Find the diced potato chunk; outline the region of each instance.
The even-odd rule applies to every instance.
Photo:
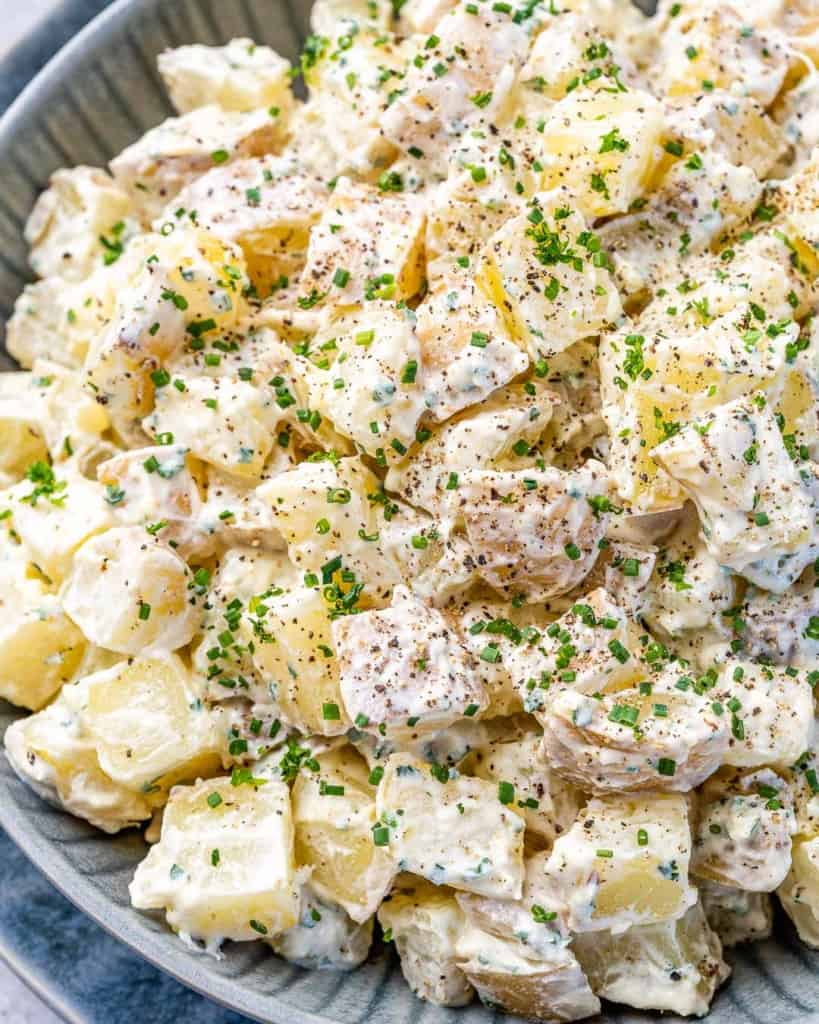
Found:
[[[587,89],[576,89],[554,106],[547,119],[543,134],[545,159],[543,178],[544,187],[570,186],[583,213],[590,218],[626,212],[633,200],[641,196],[647,187],[659,153],[661,136],[666,125],[662,107],[653,96],[640,90],[618,91]]]
[[[40,195],[26,224],[25,237],[31,249],[30,262],[36,274],[43,278],[54,276],[73,282],[80,281],[89,275],[93,269],[116,256],[126,230],[125,221],[130,212],[130,200],[126,193],[117,186],[104,170],[84,166],[68,170],[59,170],[51,176],[48,189]]]
[[[191,591],[192,577],[185,562],[169,547],[140,527],[119,527],[87,540],[76,553],[63,597],[65,610],[89,640],[112,651],[131,655],[173,651],[189,643],[197,627],[199,612]]]
[[[279,116],[288,111],[293,101],[290,89],[289,62],[267,46],[260,45],[247,38],[237,38],[222,46],[187,45],[163,52],[158,59],[158,67],[176,110],[183,114],[212,103],[227,111],[246,111],[261,108],[279,107]]]
[[[501,938],[470,925],[459,936],[456,946],[458,964],[487,1006],[500,1008],[507,1012],[546,1021],[573,1021],[597,1014],[601,1008],[599,1002],[592,992],[574,955],[564,948],[550,958],[535,959],[527,955],[526,947],[514,940]]]
[[[213,951],[225,940],[246,941],[281,934],[298,921],[299,895],[293,855],[293,829],[288,788],[284,783],[269,779],[262,784],[233,786],[230,779],[220,778],[174,789],[164,813],[160,840],[138,867],[130,887],[131,903],[140,910],[165,909],[169,925],[184,936],[203,941]]]
[[[693,681],[678,670],[667,670],[665,675],[647,686],[624,689],[602,695],[599,699],[568,688],[556,694],[542,720],[544,726],[543,755],[553,770],[583,789],[595,792],[630,791],[649,789],[685,792],[696,788],[721,765],[728,746],[729,728],[724,716],[713,711],[709,694],[698,695],[692,688]],[[685,681],[685,690],[677,686],[678,680]]]
[[[317,894],[338,904],[359,924],[371,918],[388,892],[395,874],[394,862],[383,847],[373,844],[373,829],[376,824],[375,791],[369,781],[366,763],[348,746],[318,756],[320,768],[317,773],[302,771],[296,780],[292,795],[296,837],[296,859],[299,866],[312,868],[311,885]]]
[[[425,396],[426,372],[409,310],[400,310],[387,302],[370,302],[365,307],[334,317],[312,341],[312,348],[335,356],[334,360],[326,359],[327,367],[313,369],[309,380],[311,408],[328,417],[339,432],[350,438],[367,453],[381,459],[394,458],[414,442],[418,423],[426,410]]]
[[[573,823],[580,808],[581,796],[574,788],[543,764],[538,752],[540,741],[538,737],[530,735],[518,740],[493,742],[475,747],[461,766],[462,770],[493,783],[507,782],[514,787],[514,801],[510,806],[517,810],[525,822],[527,847],[531,844],[548,847]]]
[[[808,839],[797,838],[794,844],[790,872],[777,892],[781,905],[795,925],[800,939],[812,948],[819,949],[819,837]]]
[[[83,478],[75,462],[62,463],[53,470],[47,463],[36,462],[29,467],[26,479],[4,492],[0,498],[3,507],[12,513],[2,524],[20,540],[28,558],[50,582],[58,583],[69,573],[74,554],[84,541],[114,524],[112,513],[104,498],[105,491],[100,485]]]
[[[556,841],[545,870],[570,908],[570,927],[577,932],[609,930],[618,935],[634,925],[652,924],[681,917],[696,901],[696,891],[688,881],[691,840],[685,797],[677,795],[647,794],[643,796],[612,796],[591,799],[570,830]]]
[[[451,890],[409,875],[403,875],[378,909],[378,920],[385,932],[390,934],[398,950],[403,975],[411,990],[419,997],[439,1006],[463,1006],[472,1001],[474,990],[455,960],[455,944],[465,925],[464,916]]]
[[[518,646],[506,655],[506,662],[513,679],[521,692],[526,710],[535,712],[547,705],[554,688],[561,683],[582,694],[617,690],[633,686],[646,675],[645,667],[638,660],[639,645],[636,631],[624,612],[603,589],[597,589],[572,606],[569,611],[549,626],[537,642]],[[562,678],[564,673],[570,673],[570,677]]]
[[[574,943],[575,951],[596,995],[631,1007],[671,1012],[676,1014],[701,1016],[707,1013],[716,990],[730,974],[730,968],[723,960],[720,940],[710,927],[700,904],[695,904],[682,918],[655,924],[632,927],[623,934],[597,932],[578,935]]]
[[[720,562],[765,588],[781,593],[788,588],[815,557],[812,546],[816,541],[819,511],[802,481],[797,467],[790,458],[774,416],[762,395],[725,404],[653,449],[652,456],[686,490],[698,507],[708,548]]]
[[[389,758],[377,793],[376,810],[380,823],[373,833],[374,842],[386,844],[390,854],[400,868],[422,876],[438,884],[448,884],[454,888],[501,897],[516,898],[520,895],[523,875],[523,822],[505,802],[506,791],[483,780],[457,775],[451,779],[446,769],[439,769],[433,776],[429,765],[408,755],[396,754]]]
[[[407,299],[419,292],[423,273],[423,241],[424,219],[423,206],[416,197],[386,192],[342,178],[337,184],[319,222],[311,229],[307,263],[300,284],[303,301],[315,304],[329,296],[336,302],[351,305],[374,299]]]
[[[80,631],[65,614],[59,600],[35,579],[9,581],[0,590],[0,608],[3,614],[0,624],[0,697],[22,707],[37,711],[47,703],[72,676],[79,664],[85,649],[85,639]]]
[[[468,12],[462,3],[441,17],[430,37],[436,42],[427,48],[421,40],[420,60],[411,62],[400,94],[382,115],[380,125],[385,137],[411,156],[416,150],[432,174],[445,175],[453,146],[469,132],[493,123],[501,110],[528,49],[526,30],[505,13],[494,11],[488,5],[476,16]],[[490,101],[479,108],[470,98],[485,92]]]
[[[227,112],[214,105],[208,105],[193,110],[179,117],[169,119],[151,130],[112,160],[110,167],[116,183],[127,192],[144,223],[149,225],[186,185],[213,167],[214,152],[227,153],[228,158],[263,155],[272,151],[280,135],[277,120],[265,108],[248,112]]]
[[[244,627],[248,642],[253,644],[252,661],[286,722],[308,733],[340,736],[351,724],[343,703],[339,678],[339,666],[334,653],[329,606],[319,587],[295,586],[288,590],[276,587],[273,593],[264,595],[250,606],[251,614]]]
[[[699,795],[698,818],[691,869],[695,876],[749,892],[773,892],[784,880],[790,867],[791,839],[797,828],[790,793],[786,782],[770,769],[763,769],[745,775],[727,770],[710,778]]]
[[[765,893],[747,892],[713,882],[703,881],[698,886],[703,907],[710,927],[715,931],[724,947],[731,947],[747,942],[761,941],[769,937],[772,931],[773,909],[770,896]]]
[[[474,716],[486,707],[487,700],[476,672],[474,660],[439,612],[413,597],[405,587],[398,587],[394,592],[391,607],[382,611],[368,611],[336,619],[333,625],[333,638],[339,661],[341,694],[349,717],[361,729],[396,737],[445,728],[465,715]]]
[[[569,591],[579,585],[592,568],[599,554],[598,544],[605,532],[607,515],[595,513],[593,503],[606,498],[609,484],[605,466],[590,459],[577,471],[567,472],[554,468],[500,472],[476,469],[462,474],[457,492],[457,508],[464,521],[467,536],[480,576],[496,590],[509,598],[522,594],[532,603]]]
[[[242,479],[257,480],[261,475],[265,461],[274,443],[274,427],[278,417],[277,410],[267,402],[262,391],[251,382],[225,377],[176,377],[183,381],[184,391],[170,385],[156,391],[154,411],[144,421],[144,428],[153,436],[170,435],[204,461]]]
[[[92,740],[102,769],[111,779],[132,790],[146,794],[153,803],[163,803],[170,786],[177,782],[213,774],[218,771],[220,742],[214,718],[202,703],[202,683],[192,676],[178,657],[163,659],[135,658],[87,676],[66,694],[78,712],[82,732]]]
[[[811,746],[814,726],[814,703],[812,690],[804,674],[792,677],[785,668],[731,660],[723,666],[716,688],[710,692],[712,699],[723,704],[725,716],[730,716],[732,734],[724,760],[727,765],[749,768],[768,766],[789,767]]]
[[[568,189],[555,189],[535,197],[530,212],[510,218],[487,243],[481,255],[477,275],[478,284],[503,314],[513,338],[524,345],[534,359],[559,353],[582,338],[599,333],[621,315],[620,300],[598,238],[587,227],[584,217],[572,204],[572,195]]]

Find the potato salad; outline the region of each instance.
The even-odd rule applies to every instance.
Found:
[[[703,1016],[729,973],[724,948],[769,936],[775,895],[806,944],[819,949],[819,757],[814,694],[819,678],[819,13],[815,0],[663,0],[651,19],[623,0],[316,0],[302,54],[293,64],[258,40],[186,46],[160,54],[158,67],[176,113],[100,168],[58,170],[25,226],[34,274],[9,320],[6,346],[22,370],[0,375],[0,697],[26,710],[5,733],[5,753],[18,776],[44,798],[108,833],[141,828],[148,846],[129,889],[134,908],[161,916],[183,942],[219,957],[226,942],[259,942],[298,966],[350,971],[387,945],[417,997],[450,1008],[472,1002],[542,1021],[580,1021],[609,1000],[639,1009]]]

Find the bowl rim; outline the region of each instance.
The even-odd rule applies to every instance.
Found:
[[[306,1011],[280,1001],[275,994],[265,996],[246,989],[249,1005],[234,998],[241,982],[205,969],[206,957],[198,963],[186,954],[176,963],[169,962],[169,951],[161,946],[162,939],[142,929],[133,918],[138,912],[129,907],[121,908],[84,879],[50,839],[33,826],[26,815],[20,813],[11,794],[11,787],[24,785],[8,769],[11,778],[0,794],[0,826],[26,857],[62,895],[116,939],[162,971],[193,990],[230,1010],[243,1014],[264,1024],[284,1022],[295,1024],[338,1024],[335,1018]],[[89,49],[98,50],[114,32],[127,26],[140,0],[112,0],[55,53],[31,79],[0,117],[0,147],[10,147],[15,135],[35,112],[43,97],[58,88],[62,79],[87,57]],[[27,42],[26,38],[9,53],[9,57]],[[48,28],[46,23],[33,34]],[[162,934],[164,939],[170,938],[170,932]]]

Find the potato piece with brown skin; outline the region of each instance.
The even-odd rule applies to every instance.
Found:
[[[747,774],[725,769],[707,781],[699,795],[698,822],[695,832],[691,870],[693,875],[750,892],[772,892],[782,883],[789,870],[791,857],[791,838],[797,827],[790,790],[786,782],[772,770],[764,769]]]
[[[677,669],[671,669],[655,681],[594,698],[566,688],[551,700],[548,714],[542,716],[544,735],[541,754],[553,770],[584,790],[601,793],[647,790],[686,792],[694,789],[719,768],[728,745],[729,729],[725,716],[714,712],[708,694],[699,695],[692,689],[693,681]],[[679,680],[686,682],[685,689],[676,686]]]
[[[599,554],[598,544],[605,534],[607,514],[595,515],[590,502],[606,499],[608,492],[608,477],[604,465],[591,460],[575,472],[565,472],[554,468],[501,472],[474,470],[462,475],[457,493],[457,511],[463,519],[478,573],[495,590],[510,598],[521,595],[529,602],[537,602],[568,591],[579,584],[590,572]]]

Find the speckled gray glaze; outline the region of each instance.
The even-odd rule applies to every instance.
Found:
[[[249,35],[292,57],[305,33],[309,4],[295,0],[117,0],[76,36],[12,104],[0,123],[0,329],[28,275],[21,229],[35,197],[55,168],[82,162],[101,164],[171,112],[154,68],[154,56],[164,48],[190,41],[218,43],[237,35]],[[303,971],[277,959],[260,943],[229,946],[219,962],[185,948],[157,917],[139,914],[128,907],[127,886],[136,863],[145,855],[144,843],[136,831],[111,838],[42,803],[15,778],[4,758],[0,758],[0,823],[23,852],[76,905],[110,933],[172,976],[233,1010],[275,1024],[497,1024],[513,1020],[476,1004],[466,1010],[448,1011],[417,1001],[406,988],[393,957],[377,947],[367,964],[351,974]],[[734,959],[734,976],[716,1000],[709,1024],[819,1024],[819,956],[799,945],[788,922],[779,919],[775,940],[744,949]],[[54,942],[61,914],[37,914],[37,896],[19,883],[13,856],[5,857],[0,846],[0,888],[6,934],[26,932],[29,950],[36,930]],[[0,69],[0,104],[29,66],[42,64],[49,47],[84,23],[90,9],[102,7],[105,0],[66,0],[63,15]],[[167,1019],[238,1024],[238,1018],[218,1011],[212,1018],[171,992],[153,1003],[145,1002],[139,986],[155,989],[150,980],[136,978],[130,1002],[134,1018],[158,1024]],[[98,961],[85,956],[81,941],[68,943],[76,973],[87,978],[89,995],[99,986],[93,1021],[128,1019],[105,1011],[105,986],[116,986],[121,973],[114,957],[114,977],[100,978]],[[648,1022],[654,1017],[608,1007],[601,1021]],[[19,713],[0,701],[0,736]],[[55,944],[55,962],[66,966],[66,948]]]

